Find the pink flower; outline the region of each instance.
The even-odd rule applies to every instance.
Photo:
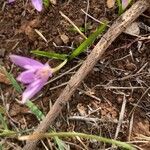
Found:
[[[43,1],[41,0],[31,0],[31,2],[34,7],[37,11],[42,11],[43,3]],[[16,0],[8,0],[9,3],[11,3],[15,1]]]
[[[26,103],[27,101],[27,100],[31,99],[34,95],[42,89],[46,82],[47,82],[48,78],[52,76],[52,72],[50,66],[47,64],[49,63],[43,64],[35,60],[29,58],[16,55],[10,55],[10,58],[13,63],[25,69],[17,78],[18,81],[22,82],[22,83],[27,85],[27,87],[23,93],[22,96],[22,103]]]

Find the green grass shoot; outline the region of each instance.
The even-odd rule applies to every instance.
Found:
[[[75,49],[69,57],[69,60],[71,60],[78,56],[80,53],[84,52],[87,48],[93,44],[93,43],[97,38],[105,29],[107,25],[107,23],[103,23],[105,24],[100,25],[95,32],[90,35],[79,47]]]
[[[37,134],[32,135],[34,136],[30,135],[19,137],[20,140],[33,140],[45,138],[52,138],[56,136],[59,137],[65,137],[63,138],[71,137],[75,137],[77,136],[81,138],[96,140],[100,142],[106,143],[109,144],[115,145],[121,148],[124,148],[128,150],[135,150],[135,148],[131,145],[127,143],[116,140],[110,139],[95,135],[81,133],[75,132],[54,132],[50,133],[42,133],[44,134],[40,133],[36,135]]]
[[[31,53],[36,54],[36,55],[45,57],[50,58],[61,60],[63,60],[67,59],[68,55],[66,54],[61,54],[53,52],[49,52],[37,50],[33,50],[32,52],[31,50]]]
[[[53,52],[48,52],[44,51],[36,50],[31,51],[31,53],[36,54],[36,55],[50,58],[61,60],[67,60],[67,59],[71,60],[78,56],[80,53],[84,52],[87,48],[93,44],[93,43],[97,38],[105,29],[107,25],[107,23],[103,23],[105,24],[100,25],[95,32],[90,35],[82,44],[71,53],[71,55],[63,54],[61,54]]]
[[[118,13],[120,16],[123,12],[123,10],[121,0],[116,0],[118,7],[119,11],[118,9]]]
[[[2,126],[4,130],[8,130],[8,128],[6,120],[2,114],[0,112],[0,123]]]
[[[119,10],[118,11],[119,16],[120,15],[124,12],[126,8],[123,8],[122,1],[123,0],[116,0]],[[128,1],[128,5],[133,1],[131,0],[126,0]]]
[[[31,101],[27,101],[26,103],[26,107],[27,105],[28,107],[31,111],[37,118],[39,121],[43,120],[44,116],[45,117],[43,113],[42,114],[42,110],[41,112],[38,107],[32,102]]]
[[[43,0],[43,3],[46,8],[48,8],[50,4],[50,1],[48,0]]]

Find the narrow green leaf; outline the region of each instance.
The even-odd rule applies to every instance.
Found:
[[[69,60],[71,60],[76,57],[81,53],[85,51],[89,46],[91,46],[98,36],[105,30],[107,23],[103,23],[105,24],[100,25],[95,32],[90,35],[77,49],[75,49],[69,57]]]
[[[131,4],[132,0],[125,0],[128,1],[126,6],[123,6],[123,4],[122,0],[116,0],[117,2],[118,7],[119,9],[118,14],[121,15],[130,4]]]
[[[0,133],[0,137],[6,137],[15,136],[16,134],[16,132],[8,129],[9,130],[1,130]]]
[[[7,72],[7,76],[15,89],[18,93],[22,93],[22,91],[21,87],[15,79],[12,74],[11,74]]]
[[[68,149],[67,145],[63,142],[65,141],[63,141],[56,136],[55,135],[54,140],[58,147],[58,150],[64,150]]]
[[[0,121],[2,125],[5,130],[8,130],[8,127],[6,122],[4,118],[0,112]]]
[[[38,108],[35,104],[30,101],[28,101],[26,102],[26,106],[28,106],[28,107],[31,111],[37,118],[39,121],[43,120],[43,119],[45,116],[44,115]]]
[[[3,146],[4,145],[0,144],[0,150],[3,150]]]
[[[53,52],[49,52],[37,50],[33,50],[35,51],[31,51],[31,53],[36,54],[36,55],[50,58],[56,59],[63,60],[67,59],[68,55],[66,54],[61,54]]]
[[[13,86],[18,93],[22,93],[22,90],[20,86],[11,73],[7,72],[6,69],[5,69],[1,66],[0,65],[1,69],[3,69],[7,77],[10,81]]]
[[[118,7],[119,9],[118,13],[120,16],[123,12],[123,10],[121,0],[116,0],[117,2]]]
[[[46,8],[48,8],[50,4],[50,1],[48,0],[43,0],[43,3]]]

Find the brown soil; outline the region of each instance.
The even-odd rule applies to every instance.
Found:
[[[109,138],[114,138],[123,100],[125,98],[127,102],[124,115],[124,120],[119,132],[117,139],[123,141],[129,141],[138,140],[135,138],[139,133],[150,137],[149,115],[150,103],[149,105],[150,93],[149,95],[150,77],[150,40],[143,40],[141,48],[138,51],[138,46],[139,42],[137,38],[122,33],[113,43],[109,48],[103,57],[84,81],[78,90],[73,94],[72,99],[64,109],[61,115],[58,117],[53,126],[56,131],[73,131],[99,135]],[[72,51],[69,47],[73,45],[74,48],[78,46],[84,39],[76,32],[72,31],[73,27],[60,15],[59,11],[61,11],[65,14],[79,27],[84,27],[85,14],[80,9],[86,10],[87,4],[87,0],[71,0],[67,1],[63,0],[57,1],[56,5],[49,8],[41,13],[36,12],[29,3],[25,3],[25,1],[17,1],[13,4],[8,4],[4,5],[5,0],[0,0],[0,64],[3,66],[9,71],[12,67],[9,57],[10,54],[16,54],[35,58],[43,62],[47,62],[47,58],[36,57],[29,51],[37,49],[48,51],[52,50],[56,52],[69,54]],[[6,83],[0,83],[1,94],[0,101],[2,107],[7,108],[9,115],[7,118],[10,129],[24,129],[35,128],[39,123],[35,116],[31,114],[26,106],[20,104],[15,100],[16,98],[20,100],[20,95],[16,93],[12,86]],[[49,111],[50,107],[55,101],[61,92],[64,86],[58,87],[57,86],[67,82],[74,73],[75,70],[70,72],[66,75],[52,83],[47,85],[38,95],[43,94],[34,101],[45,114]],[[88,13],[98,20],[106,20],[110,21],[110,24],[118,17],[117,12],[117,8],[109,9],[107,8],[105,0],[91,0]],[[84,53],[76,59],[72,61],[52,77],[54,78],[65,72],[78,64],[81,60],[85,58],[88,53]],[[104,149],[109,146],[93,141],[82,140],[88,149]],[[86,37],[97,28],[98,23],[88,17],[87,23],[89,26],[86,33]],[[15,145],[22,147],[25,143],[22,143],[15,140],[13,146],[10,139],[4,141],[6,148],[10,148],[14,149]],[[67,119],[74,116],[93,118],[99,118],[99,122],[93,122],[77,119]],[[47,43],[37,35],[34,29],[38,29],[45,37],[49,41]],[[140,16],[139,20],[150,26],[149,18],[144,16]],[[77,140],[67,139],[72,143],[76,144],[84,148],[81,142]],[[12,73],[17,76],[20,70],[16,67],[13,67]],[[50,60],[50,65],[55,66],[60,62],[55,60]],[[149,149],[148,144],[136,144],[144,149]],[[130,134],[131,118],[132,114],[133,114],[133,131]],[[144,37],[150,32],[143,30],[141,32]],[[64,35],[67,37],[67,41],[62,40],[60,35]],[[134,115],[132,110],[137,103],[138,105],[134,111]],[[78,147],[69,145],[73,149],[79,149]],[[119,87],[131,87],[126,89],[120,89]],[[39,144],[40,149],[44,149],[43,145]],[[149,16],[149,13],[145,11],[145,15]],[[54,46],[53,41],[57,46],[59,47]],[[132,87],[141,87],[134,89]],[[92,50],[91,46],[88,51]],[[44,142],[49,146],[47,141]],[[107,85],[107,89],[103,88]],[[51,87],[57,87],[54,89]],[[118,87],[115,89],[112,87]]]

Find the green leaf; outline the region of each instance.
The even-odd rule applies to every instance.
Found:
[[[69,57],[69,60],[71,60],[76,57],[81,53],[85,51],[89,46],[91,46],[98,36],[105,30],[107,23],[103,23],[105,24],[100,25],[95,32],[90,35],[79,47],[75,49]]]
[[[3,146],[4,145],[0,144],[0,150],[3,150]]]
[[[43,120],[43,119],[45,116],[44,115],[38,108],[35,104],[30,101],[28,101],[26,102],[26,106],[28,106],[28,107],[32,113],[36,116],[39,121]]]
[[[121,15],[122,14],[124,10],[123,11],[121,0],[117,0],[117,4],[119,9],[118,14]]]
[[[128,2],[128,4],[124,9],[122,4],[124,3],[120,0],[116,0],[117,2],[117,4],[119,9],[118,14],[120,15],[125,11],[126,7],[127,7],[131,4],[132,0],[127,0]]]
[[[67,145],[63,142],[65,141],[63,141],[59,138],[56,136],[55,135],[54,140],[58,147],[58,150],[68,150],[68,149]]]
[[[48,0],[43,0],[43,3],[46,8],[49,7],[50,3],[50,1]]]
[[[49,52],[37,50],[33,50],[35,51],[31,51],[31,53],[36,54],[36,55],[50,58],[56,59],[63,60],[67,59],[68,55],[66,54],[61,54],[53,52]]]
[[[6,73],[6,74],[13,86],[18,93],[22,93],[22,91],[21,87],[15,79],[12,74],[11,74],[7,72]]]
[[[8,127],[6,122],[4,118],[0,112],[0,121],[2,125],[5,130],[8,130]]]

